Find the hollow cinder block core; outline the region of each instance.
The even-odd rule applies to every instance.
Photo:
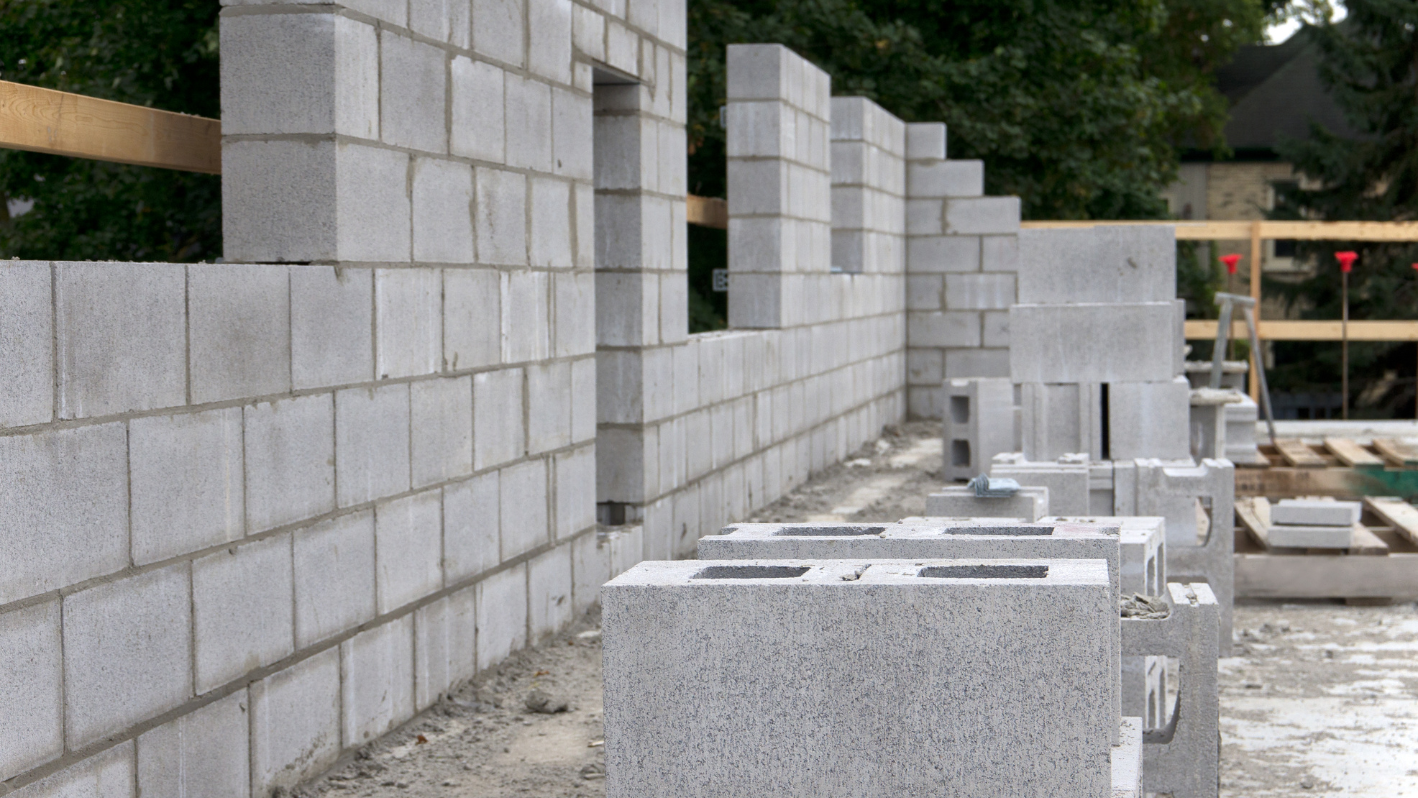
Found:
[[[1014,536],[1024,537],[1033,536],[1048,536],[1053,534],[1055,528],[1051,526],[988,526],[982,525],[960,528],[947,528],[940,530],[940,534],[955,535],[965,534],[971,535]]]
[[[868,527],[856,526],[815,526],[811,527],[786,527],[772,533],[776,536],[820,537],[827,536],[865,536],[878,535],[884,532],[886,528],[882,526],[872,526]]]
[[[775,578],[793,578],[803,576],[810,568],[806,566],[770,566],[746,565],[744,566],[709,566],[696,573],[691,579],[752,579]]]
[[[934,578],[977,579],[987,578],[998,579],[1015,579],[1022,578],[1041,579],[1047,577],[1049,570],[1048,565],[959,565],[957,566],[934,566],[923,568],[917,573],[917,577]]]
[[[950,444],[951,450],[951,465],[955,467],[962,467],[970,465],[970,445],[968,440],[959,439],[961,440],[952,440]]]

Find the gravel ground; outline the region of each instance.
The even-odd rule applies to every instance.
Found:
[[[1222,795],[1226,798],[1278,798],[1284,796],[1418,796],[1418,604],[1365,608],[1313,602],[1309,604],[1241,604],[1236,609],[1237,656],[1221,661]],[[552,798],[598,798],[603,795],[601,667],[598,618],[595,609],[570,630],[542,646],[521,652],[456,692],[445,701],[296,791],[311,796],[332,792],[383,798],[506,798],[531,795]],[[764,521],[848,520],[885,522],[923,513],[925,493],[940,481],[939,425],[915,422],[894,430],[749,519]],[[552,709],[564,701],[567,710],[550,714],[528,710],[527,699],[535,691]]]

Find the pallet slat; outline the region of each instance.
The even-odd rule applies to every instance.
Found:
[[[1240,497],[1235,500],[1234,506],[1237,517],[1245,531],[1259,545],[1268,550],[1270,546],[1268,534],[1268,524],[1261,516],[1256,503],[1267,500],[1263,497]]]
[[[1368,497],[1363,501],[1367,507],[1387,523],[1392,525],[1395,531],[1410,542],[1418,544],[1418,510],[1403,500],[1392,497]]]
[[[1414,448],[1395,439],[1374,438],[1373,443],[1374,447],[1386,461],[1395,466],[1404,468],[1418,466],[1418,451],[1414,451]]]
[[[1302,468],[1323,468],[1327,466],[1327,462],[1301,441],[1292,439],[1282,439],[1276,441],[1275,445],[1277,450],[1289,465]]]
[[[1332,437],[1325,437],[1324,442],[1325,447],[1346,466],[1355,467],[1381,467],[1385,464],[1382,459],[1370,453],[1352,440]]]
[[[1386,557],[1350,556],[1338,553],[1326,555],[1293,555],[1266,553],[1246,554],[1235,554],[1235,595],[1239,597],[1280,599],[1375,598],[1405,598],[1418,596],[1418,554],[1396,553]]]
[[[1352,531],[1351,544],[1348,552],[1352,555],[1377,556],[1385,556],[1390,554],[1390,547],[1370,530],[1361,524],[1355,524]]]

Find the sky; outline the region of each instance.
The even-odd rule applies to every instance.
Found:
[[[1269,26],[1266,31],[1266,37],[1268,42],[1273,44],[1282,42],[1289,38],[1300,26],[1300,21],[1292,19],[1280,24]],[[1338,21],[1344,18],[1347,12],[1342,2],[1333,2],[1334,12],[1334,21]]]

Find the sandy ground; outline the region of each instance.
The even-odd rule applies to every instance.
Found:
[[[1362,607],[1317,604],[1246,604],[1236,608],[1237,656],[1221,662],[1222,797],[1267,798],[1283,796],[1418,796],[1418,605]],[[598,619],[594,610],[571,630],[538,648],[521,652],[396,732],[371,745],[296,792],[311,796],[334,792],[360,796],[478,798],[545,796],[549,798],[598,798],[604,795],[601,713],[601,670]],[[889,521],[923,513],[925,493],[940,482],[939,425],[920,423],[898,428],[750,519],[770,521],[832,520]],[[569,708],[549,715],[527,710],[526,699],[534,690]]]

